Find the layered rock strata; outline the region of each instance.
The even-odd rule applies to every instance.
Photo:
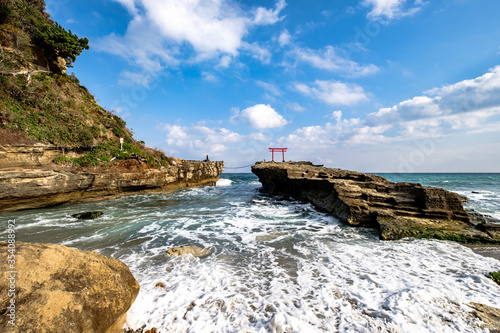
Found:
[[[47,333],[58,332],[119,333],[124,324],[127,312],[139,292],[139,285],[126,265],[119,260],[106,257],[95,252],[83,251],[59,245],[16,242],[15,247],[15,269],[8,269],[4,278],[0,282],[0,332],[30,332]],[[7,264],[8,246],[7,242],[0,242],[0,260]]]
[[[353,226],[372,227],[380,229],[380,238],[384,240],[392,240],[409,237],[447,239],[464,242],[500,243],[496,224],[476,222],[462,206],[468,199],[457,194],[440,188],[424,186],[412,183],[393,183],[380,176],[351,171],[316,166],[309,162],[289,162],[285,163],[265,162],[257,162],[252,168],[252,172],[258,176],[265,192],[289,195],[294,198],[310,202],[319,208],[331,213],[342,221]]]
[[[0,161],[0,212],[5,212],[25,209],[38,208],[70,203],[109,199],[131,194],[156,193],[167,192],[182,188],[206,185],[215,185],[223,169],[223,162],[197,161],[187,161],[166,167],[158,168],[136,168],[113,171],[89,168],[82,169],[64,168],[59,168],[49,165],[26,165],[22,167],[13,167],[1,168],[2,161]]]

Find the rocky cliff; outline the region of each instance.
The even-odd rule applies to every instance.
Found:
[[[85,168],[59,167],[51,164],[45,165],[26,164],[22,167],[11,167],[0,169],[0,212],[5,212],[18,210],[44,207],[77,202],[110,199],[125,195],[147,193],[169,192],[181,188],[215,184],[223,170],[223,162],[199,161],[188,161],[172,162],[173,164],[167,167],[156,168],[150,167],[136,160],[118,161],[110,169],[102,168]],[[0,158],[0,167],[3,162]]]
[[[258,176],[265,192],[285,194],[295,198],[311,202],[317,207],[331,213],[344,222],[354,226],[372,227],[380,229],[380,239],[391,240],[407,237],[446,239],[467,242],[500,243],[496,224],[481,223],[472,217],[463,206],[467,199],[455,193],[439,188],[424,186],[412,183],[393,183],[380,176],[344,170],[327,168],[316,166],[309,162],[290,162],[286,163],[258,162],[252,167],[252,172]]]
[[[127,312],[139,292],[139,285],[126,265],[118,260],[106,257],[95,252],[83,251],[59,245],[16,242],[15,247],[15,268],[7,271],[0,282],[0,332],[28,332],[49,333],[56,332],[79,333],[83,332],[94,333],[119,333],[124,324]],[[6,264],[9,247],[6,242],[0,242],[0,260]]]

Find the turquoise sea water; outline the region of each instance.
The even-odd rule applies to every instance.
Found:
[[[217,186],[182,190],[169,194],[139,195],[95,203],[86,203],[5,214],[0,215],[3,221],[15,218],[17,223],[17,241],[56,243],[85,250],[93,250],[125,261],[141,285],[141,290],[129,313],[127,323],[131,328],[155,327],[164,332],[488,332],[471,313],[470,302],[477,302],[500,308],[500,288],[485,276],[488,272],[500,270],[500,261],[475,254],[468,248],[452,242],[408,239],[388,242],[379,241],[375,230],[345,226],[333,217],[317,211],[309,204],[264,194],[259,191],[261,186],[256,177],[250,174],[223,174]],[[392,181],[418,182],[426,185],[442,187],[469,197],[469,208],[500,218],[500,174],[381,174]],[[210,248],[213,253],[200,259],[191,256],[169,257],[165,252],[171,247],[190,244]],[[100,209],[105,215],[93,221],[77,221],[70,214]],[[155,287],[161,281],[165,287]]]

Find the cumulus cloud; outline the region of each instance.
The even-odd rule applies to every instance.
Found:
[[[174,154],[187,154],[194,157],[201,158],[208,154],[209,155],[219,156],[228,149],[228,145],[240,142],[245,138],[241,135],[228,129],[219,127],[213,128],[201,125],[185,126],[166,124],[161,128],[166,134],[165,142],[167,145],[165,150]]]
[[[235,115],[230,119],[233,121],[240,121],[244,122],[251,127],[255,129],[264,129],[275,128],[285,126],[289,122],[273,109],[270,105],[262,104],[258,104],[251,107],[247,108],[242,111],[235,110]]]
[[[294,83],[292,87],[295,90],[303,94],[320,100],[331,105],[354,105],[368,100],[368,98],[362,87],[356,84],[351,84],[333,80],[329,81],[316,80],[313,84],[309,85],[302,83]]]
[[[419,11],[425,3],[421,0],[410,1],[410,3],[406,0],[363,0],[363,6],[371,7],[371,11],[368,13],[368,17],[374,19],[384,18],[391,19],[399,18],[405,16],[411,15]]]
[[[256,43],[249,44],[244,42],[244,38],[252,27],[259,25],[266,25],[273,24],[281,19],[280,14],[286,4],[284,0],[279,0],[274,8],[257,7],[252,11],[246,12],[235,2],[228,0],[194,0],[188,1],[166,0],[115,0],[124,6],[133,17],[124,36],[111,34],[96,43],[99,50],[119,55],[128,59],[147,70],[158,70],[165,66],[174,66],[183,59],[187,59],[191,62],[198,62],[210,59],[220,59],[222,65],[228,65],[227,57],[237,57],[241,51],[249,52],[256,58],[264,62],[268,62],[270,58],[267,50],[261,47]]]
[[[488,73],[474,79],[464,80],[457,83],[436,88],[426,91],[424,96],[417,96],[399,103],[389,108],[382,108],[367,117],[367,122],[371,124],[377,124],[412,121],[423,119],[438,118],[444,120],[455,114],[476,112],[485,109],[492,108],[500,109],[500,66],[492,68]]]
[[[365,65],[361,65],[351,60],[347,59],[342,56],[342,51],[332,46],[327,46],[321,50],[314,50],[306,48],[296,48],[288,54],[298,62],[306,63],[316,68],[338,73],[344,74],[349,77],[359,77],[371,75],[376,73],[380,70],[376,65],[372,64]]]

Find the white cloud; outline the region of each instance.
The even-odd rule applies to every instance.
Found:
[[[201,74],[204,81],[211,82],[217,82],[219,81],[217,77],[217,76],[212,73],[203,71]]]
[[[239,9],[223,1],[215,0],[209,0],[203,1],[199,0],[187,1],[166,0],[162,1],[154,0],[141,0],[144,7],[147,17],[165,38],[179,43],[188,42],[197,52],[208,56],[220,53],[225,53],[233,55],[237,54],[240,47],[242,38],[246,34],[248,25],[246,17],[242,16]]]
[[[259,132],[260,133],[253,133],[249,135],[250,138],[259,141],[269,141],[270,139],[270,137],[264,134]]]
[[[383,17],[389,19],[393,19],[414,14],[414,13],[418,12],[425,3],[421,0],[410,0],[411,4],[407,5],[407,0],[364,0],[363,5],[367,6],[372,8],[367,17],[374,19],[378,19]]]
[[[137,9],[135,5],[135,0],[113,0],[123,5],[130,13],[134,15],[137,14]]]
[[[293,103],[289,103],[285,106],[291,110],[297,112],[302,112],[306,110],[306,108],[305,108],[299,104],[295,102]]]
[[[259,60],[263,63],[265,64],[269,64],[271,62],[272,54],[269,50],[261,46],[257,43],[256,42],[252,43],[248,43],[244,42],[242,44],[242,49],[245,50],[249,51],[253,58]]]
[[[247,108],[240,112],[235,109],[235,115],[230,119],[233,121],[243,121],[251,127],[255,129],[262,129],[275,128],[285,126],[288,122],[269,105],[261,104],[257,104],[257,105]]]
[[[136,73],[125,70],[121,74],[121,78],[119,81],[120,84],[129,85],[135,85],[137,84],[146,87],[152,82],[154,78],[152,76],[142,73]]]
[[[253,23],[259,25],[268,25],[273,24],[281,20],[283,18],[279,16],[280,12],[285,8],[286,4],[285,0],[278,0],[277,4],[275,9],[268,9],[261,7],[257,8],[255,14],[254,18]]]
[[[282,0],[278,0],[275,8],[270,9],[259,7],[249,12],[245,12],[237,3],[230,0],[192,0],[188,1],[168,0],[114,0],[126,7],[133,17],[124,36],[113,34],[109,35],[97,42],[97,49],[125,57],[146,70],[160,70],[166,66],[174,66],[182,61],[193,62],[198,62],[210,59],[220,59],[220,66],[225,67],[229,65],[230,59],[238,56],[241,51],[248,51],[256,58],[265,62],[270,61],[270,52],[255,43],[245,43],[244,38],[253,26],[274,24],[281,19],[279,15],[287,3]]]
[[[258,86],[264,89],[271,94],[277,96],[281,95],[281,91],[273,84],[258,80],[256,81],[255,81]]]
[[[328,117],[331,119],[336,120],[337,123],[339,123],[341,119],[343,114],[342,111],[338,110],[337,111],[333,111],[331,115]]]
[[[479,111],[483,109],[494,108],[500,109],[500,66],[497,66],[478,78],[461,81],[455,84],[448,85],[426,91],[424,96],[417,96],[399,103],[393,107],[387,108],[383,108],[376,112],[369,115],[367,119],[368,123],[373,124],[378,124],[400,122],[434,118],[447,119],[446,116],[457,114],[475,112]]]
[[[351,84],[333,80],[329,81],[316,80],[313,85],[307,85],[303,83],[296,83],[293,85],[293,89],[306,95],[322,101],[331,105],[354,105],[368,100],[368,98],[362,87],[356,84]]]
[[[286,29],[282,31],[278,38],[279,45],[283,47],[284,46],[290,44],[291,40],[291,36],[287,29]]]
[[[188,136],[186,132],[186,128],[176,125],[170,125],[168,124],[163,127],[163,130],[167,132],[167,137],[166,141],[168,145],[172,145],[181,146],[185,144],[186,143],[186,139],[188,139]]]
[[[296,48],[292,51],[290,51],[289,56],[293,57],[298,62],[304,62],[316,68],[327,70],[332,72],[341,73],[349,77],[359,77],[371,75],[376,73],[380,70],[376,65],[372,64],[365,65],[361,65],[351,60],[344,58],[341,54],[342,52],[336,48],[331,46],[327,46],[321,50],[314,50],[306,48]]]
[[[161,127],[162,131],[166,132],[166,136],[165,143],[168,145],[164,148],[167,152],[176,155],[181,154],[181,157],[187,155],[191,157],[200,159],[205,157],[205,155],[221,156],[221,154],[227,150],[229,145],[241,142],[245,137],[226,128],[211,128],[206,126],[196,125],[188,127],[176,125],[166,124]]]

